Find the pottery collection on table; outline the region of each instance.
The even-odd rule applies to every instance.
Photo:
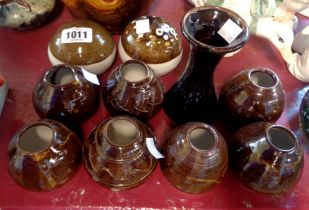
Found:
[[[8,148],[8,162],[10,174],[15,181],[27,189],[37,191],[52,190],[66,183],[76,173],[81,159],[93,180],[112,190],[126,190],[140,185],[149,178],[159,162],[161,171],[167,182],[180,191],[195,194],[207,192],[221,183],[229,166],[236,179],[254,191],[265,193],[282,193],[291,189],[301,177],[304,161],[304,155],[302,146],[292,131],[281,125],[274,124],[282,114],[285,104],[285,93],[279,78],[274,71],[263,67],[249,67],[236,75],[223,86],[218,98],[215,93],[214,76],[215,69],[225,55],[241,49],[249,39],[248,25],[240,16],[230,10],[220,7],[205,6],[192,9],[185,14],[181,22],[181,28],[183,35],[190,46],[188,61],[181,76],[167,91],[160,76],[170,73],[181,62],[183,51],[181,39],[172,25],[164,18],[153,16],[136,16],[147,8],[152,0],[135,1],[131,0],[116,1],[61,0],[74,16],[83,18],[66,23],[55,32],[48,44],[47,54],[52,66],[44,72],[33,89],[32,102],[37,113],[43,119],[28,124],[12,138]],[[146,121],[162,110],[174,123],[174,128],[165,134],[162,148],[157,148],[157,138]],[[102,100],[109,118],[100,120],[83,142],[71,129],[77,124],[81,125],[95,114]],[[213,123],[219,111],[232,120],[244,126],[230,139],[224,139]],[[309,101],[307,93],[302,104],[300,118],[303,131],[308,128]],[[9,23],[9,13],[4,13],[8,16],[4,21],[0,19],[1,26],[16,28],[33,27],[36,17],[26,23]],[[240,31],[233,37],[228,37],[220,32],[228,22]],[[109,72],[109,76],[104,80],[99,76],[109,70],[118,54],[123,63]],[[155,149],[162,154],[161,161],[148,145],[149,141],[153,142]],[[117,48],[111,34],[121,33]],[[13,1],[6,3],[0,3],[0,8],[14,4],[19,4],[23,1]],[[42,14],[42,18],[53,9],[48,7]],[[46,7],[54,5],[55,1],[46,1]]]

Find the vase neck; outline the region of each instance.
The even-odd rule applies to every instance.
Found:
[[[197,77],[201,76],[200,79],[205,80],[205,77],[210,77],[211,80],[216,67],[222,58],[223,56],[222,54],[218,54],[211,52],[207,49],[202,48],[191,45],[190,48],[189,60],[186,69],[186,74],[192,76]]]

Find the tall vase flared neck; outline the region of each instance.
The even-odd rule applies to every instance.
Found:
[[[244,46],[244,44],[248,41],[249,33],[248,27],[245,21],[238,15],[232,11],[221,7],[205,6],[207,7],[198,7],[191,10],[183,17],[181,25],[182,32],[185,37],[190,44],[196,47],[201,48],[211,53],[223,55],[237,50]],[[232,33],[232,30],[240,30],[240,32],[237,36],[232,38],[230,37],[224,36],[224,33],[218,33],[224,27],[226,31]],[[233,27],[225,26],[232,24]]]

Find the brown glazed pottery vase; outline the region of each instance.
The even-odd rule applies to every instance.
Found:
[[[168,73],[174,69],[178,64],[182,57],[182,46],[181,39],[178,35],[174,27],[168,22],[161,17],[149,16],[142,16],[129,23],[125,28],[123,32],[119,41],[118,49],[120,57],[123,62],[133,59],[137,59],[142,61],[146,63],[159,75],[163,75]]]
[[[130,21],[139,16],[147,12],[148,8],[152,1],[152,0],[99,0],[61,0],[68,8],[73,15],[79,18],[90,19],[96,21],[100,23],[107,28],[107,30],[114,34],[115,33],[121,33],[123,29]]]
[[[221,105],[225,112],[231,119],[241,123],[247,123],[259,121],[267,121],[274,122],[279,118],[284,109],[285,101],[285,94],[280,81],[276,74],[271,70],[264,68],[253,68],[241,72],[225,84],[222,89],[219,98]]]
[[[148,127],[137,119],[131,117],[119,115],[108,119],[104,121],[93,130],[88,139],[84,142],[83,153],[84,164],[94,180],[105,186],[114,190],[123,190],[134,187],[144,182],[155,168],[157,161],[151,154],[146,147],[146,139],[151,138],[155,141],[155,137]]]
[[[216,115],[218,107],[217,98],[214,85],[213,78],[216,67],[219,63],[225,54],[240,50],[245,44],[249,37],[249,31],[246,22],[238,15],[230,10],[220,7],[205,6],[207,7],[197,7],[187,12],[184,16],[181,23],[181,27],[183,35],[190,44],[190,52],[188,62],[183,73],[176,83],[165,93],[163,107],[166,114],[175,122],[179,124],[188,122],[197,121],[208,123],[212,123]],[[218,34],[229,22],[241,32],[233,39],[229,40],[225,37]]]
[[[213,127],[204,123],[198,122],[189,122],[174,129],[169,136],[163,146],[162,153],[165,158],[160,160],[160,165],[164,175],[171,184],[180,190],[185,192],[197,194],[198,193],[202,193],[210,190],[219,183],[220,183],[226,171],[228,164],[228,158],[227,147],[224,139],[218,131]]]
[[[163,85],[161,80],[151,68],[143,62],[138,60],[128,60],[115,69],[110,76],[106,82],[103,86],[103,100],[105,105],[109,111],[113,114],[125,114],[144,119],[152,116],[158,112],[161,108],[163,101],[163,96],[164,90]]]
[[[67,64],[81,67],[86,69],[86,70],[96,74],[101,74],[105,71],[111,66],[114,61],[116,54],[116,48],[114,42],[110,33],[102,26],[92,21],[88,20],[75,20],[61,26],[53,36],[49,43],[48,50],[48,55],[50,60],[53,65],[62,64]]]
[[[88,81],[80,68],[67,65],[57,65],[47,70],[42,76],[36,85],[32,97],[34,106],[38,114],[43,118],[51,118],[65,123],[80,123],[94,113],[98,107],[99,103],[99,91],[98,86]]]
[[[82,153],[80,141],[76,135],[64,125],[56,121],[52,120],[44,119],[27,125],[17,132],[10,142],[8,148],[8,164],[11,177],[18,183],[29,190],[36,191],[45,191],[54,189],[64,184],[71,179],[79,167]]]
[[[6,27],[20,30],[33,28],[34,27],[40,25],[53,10],[56,4],[56,0],[0,0],[0,27]]]
[[[304,163],[304,156],[302,147],[298,140],[291,130],[281,125],[276,125],[266,122],[258,122],[246,126],[240,129],[232,138],[229,148],[229,154],[230,166],[236,177],[239,180],[248,187],[258,192],[271,194],[287,192],[290,188],[294,186],[301,176]]]

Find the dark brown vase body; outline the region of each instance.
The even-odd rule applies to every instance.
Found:
[[[35,108],[38,114],[43,118],[49,118],[54,119],[69,125],[72,124],[80,123],[84,120],[89,117],[97,110],[99,103],[99,87],[96,85],[90,82],[85,78],[81,69],[80,68],[67,65],[57,65],[46,71],[38,82],[34,90],[32,99]]]
[[[217,65],[225,54],[238,50],[248,41],[248,28],[245,21],[232,11],[223,8],[207,6],[209,7],[198,7],[191,10],[184,16],[181,26],[182,32],[190,44],[191,48],[188,63],[184,72],[180,78],[168,91],[165,95],[163,107],[168,116],[177,123],[182,123],[192,121],[212,122],[216,112],[218,104],[213,81],[214,72]],[[228,20],[232,20],[242,31],[235,40],[229,43],[217,33]]]
[[[132,0],[61,0],[68,8],[73,15],[79,18],[90,19],[96,21],[100,23],[104,26],[112,33],[121,33],[124,27],[132,20],[137,17],[146,13],[149,5],[151,4],[152,0],[138,0],[140,1]]]
[[[115,116],[104,121],[94,129],[87,140],[84,144],[83,151],[84,164],[94,180],[105,186],[114,190],[123,190],[134,187],[144,182],[155,168],[157,161],[148,150],[146,146],[146,138],[156,139],[150,129],[145,124],[134,118],[126,116]]]
[[[158,112],[161,108],[163,101],[163,94],[164,92],[163,85],[160,79],[149,66],[142,62],[137,60],[129,60],[124,63],[118,67],[116,69],[110,76],[103,87],[103,100],[105,105],[112,114],[125,114],[144,119],[152,116]]]
[[[298,141],[295,135],[288,128],[278,125],[274,125],[267,122],[258,122],[246,126],[240,129],[233,137],[229,149],[229,153],[230,167],[236,176],[243,184],[256,191],[263,193],[271,193],[271,194],[287,192],[290,188],[294,186],[299,179],[301,175],[304,163],[304,156],[301,144]]]
[[[263,68],[253,68],[241,72],[224,85],[221,91],[219,100],[226,114],[233,120],[242,123],[247,123],[261,121],[268,121],[273,122],[277,120],[283,112],[285,103],[285,96],[283,88],[279,79],[273,71]]]
[[[17,133],[10,142],[8,149],[8,164],[11,177],[18,183],[29,190],[38,191],[45,191],[54,189],[66,183],[75,173],[79,167],[81,158],[81,146],[80,141],[75,134],[62,124],[57,121],[44,119],[27,125],[19,131]]]
[[[189,193],[200,193],[208,191],[221,182],[228,165],[228,158],[227,147],[225,141],[219,132],[213,127],[203,123],[195,122],[191,122],[180,126],[173,130],[167,139],[162,149],[162,154],[166,157],[159,162],[164,175],[170,183],[180,190]]]

